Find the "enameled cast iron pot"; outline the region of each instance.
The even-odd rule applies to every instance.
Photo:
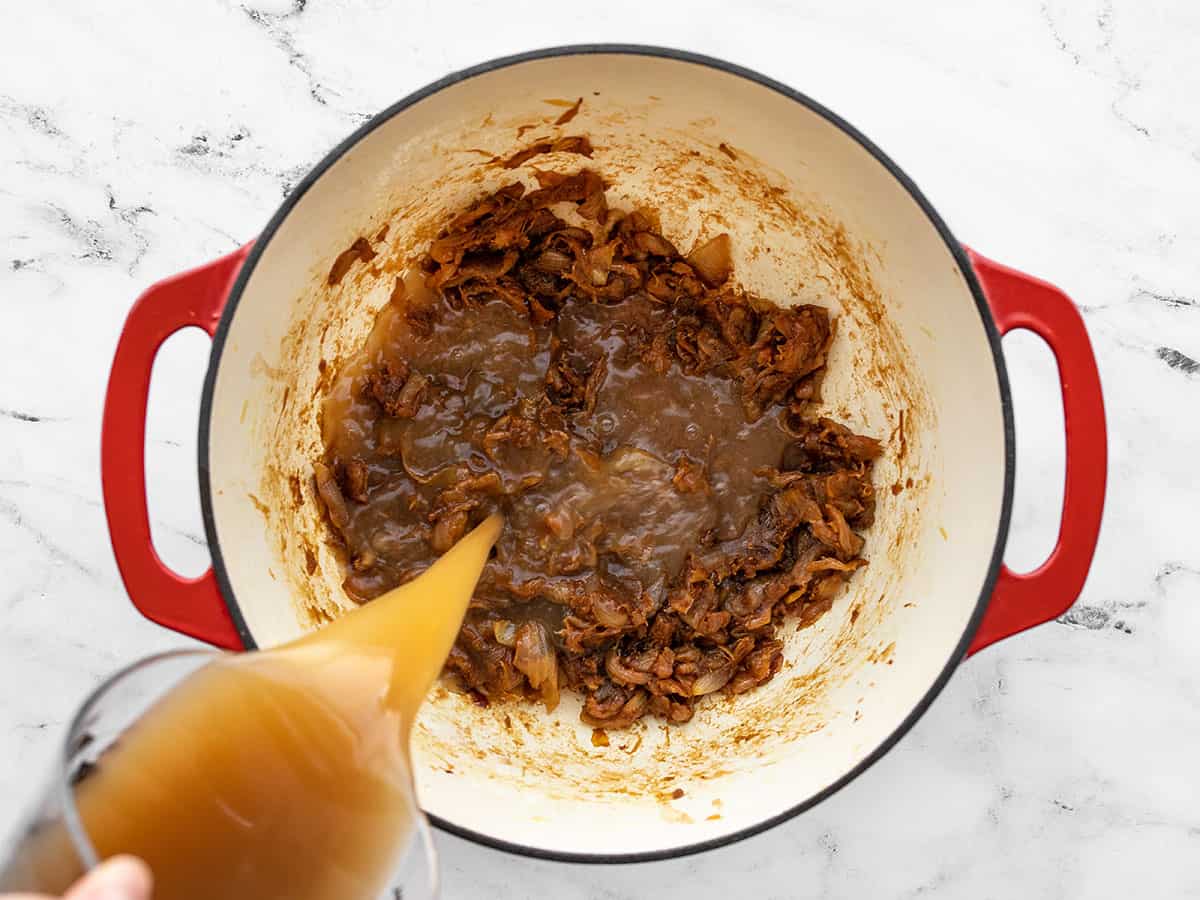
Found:
[[[966,654],[1065,612],[1083,585],[1097,539],[1105,488],[1106,446],[1100,382],[1082,320],[1060,290],[965,250],[905,174],[857,130],[807,97],[762,76],[720,61],[670,50],[622,46],[577,46],[508,57],[447,77],[383,111],[324,158],[291,194],[251,246],[149,288],[129,314],[114,360],[104,416],[102,458],[105,502],[116,559],[134,604],[153,621],[225,648],[273,646],[349,606],[313,490],[310,464],[321,452],[319,406],[332,374],[362,343],[395,278],[426,244],[451,209],[530,170],[505,170],[490,161],[546,136],[588,134],[598,149],[592,161],[561,154],[538,157],[535,165],[565,171],[591,164],[611,182],[610,205],[658,207],[666,234],[680,248],[723,231],[733,236],[736,279],[749,290],[781,302],[817,302],[832,308],[838,325],[822,402],[841,420],[886,442],[875,476],[880,507],[864,553],[870,562],[816,626],[787,633],[786,668],[768,686],[734,700],[716,697],[684,728],[648,721],[595,747],[571,697],[551,717],[530,706],[479,707],[452,693],[436,689],[415,733],[416,775],[423,805],[440,827],[483,843],[531,855],[573,860],[626,861],[668,857],[719,845],[758,832],[811,806],[854,778],[895,743],[927,708]],[[201,326],[214,337],[199,425],[199,479],[213,569],[198,579],[183,579],[163,566],[151,546],[144,485],[144,425],[151,366],[160,343],[184,326]],[[1059,540],[1045,565],[1021,576],[1002,566],[1013,487],[1013,417],[999,336],[1027,327],[1046,339],[1058,359],[1066,424],[1066,487]],[[378,255],[332,287],[326,280],[332,260],[360,234],[370,239]],[[556,126],[566,102],[583,97],[574,120]]]

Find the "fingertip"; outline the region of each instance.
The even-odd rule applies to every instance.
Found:
[[[93,870],[64,896],[63,900],[150,900],[153,880],[150,870],[142,860],[127,854],[110,858]]]

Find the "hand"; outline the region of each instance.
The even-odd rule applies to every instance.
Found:
[[[129,856],[118,856],[107,860],[87,874],[67,891],[61,900],[151,900],[152,876],[146,865],[139,859]],[[43,895],[23,894],[0,894],[0,900],[54,900]]]

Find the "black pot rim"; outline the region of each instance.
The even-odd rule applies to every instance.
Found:
[[[1011,515],[1015,466],[1015,445],[1011,393],[998,332],[982,290],[964,250],[935,209],[901,168],[850,123],[804,94],[752,70],[716,58],[677,49],[635,44],[581,44],[551,47],[502,57],[447,75],[400,100],[365,123],[334,148],[296,185],[269,221],[249,253],[230,292],[214,337],[202,395],[198,439],[201,507],[214,573],[235,625],[247,649],[256,648],[229,578],[213,515],[209,460],[210,421],[217,370],[231,322],[251,273],[274,234],[308,189],[356,144],[389,119],[423,99],[457,83],[507,67],[541,59],[575,55],[618,54],[656,57],[709,67],[745,79],[783,95],[827,120],[866,150],[904,187],[945,243],[971,291],[988,340],[1000,390],[1005,438],[1005,468],[1003,497],[992,556],[971,617],[959,641],[931,686],[897,728],[860,762],[828,786],[785,811],[723,837],[642,853],[582,853],[555,851],[513,843],[457,825],[438,816],[428,816],[442,830],[484,846],[524,856],[564,862],[608,864],[646,862],[676,858],[724,846],[761,833],[817,805],[863,773],[901,740],[939,695],[964,656],[987,607],[1001,567]]]

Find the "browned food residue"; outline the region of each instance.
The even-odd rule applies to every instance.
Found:
[[[674,724],[689,721],[699,698],[713,693],[740,694],[772,679],[783,667],[781,628],[787,620],[808,624],[827,610],[844,584],[864,565],[861,531],[874,522],[872,471],[881,444],[812,411],[832,341],[832,321],[824,306],[783,307],[746,293],[731,281],[731,241],[721,233],[682,253],[661,232],[655,212],[610,209],[601,176],[584,169],[572,174],[538,171],[535,191],[515,182],[479,199],[450,219],[378,320],[362,356],[334,384],[324,409],[326,455],[314,464],[316,489],[349,563],[343,587],[362,603],[415,576],[490,511],[502,510],[509,523],[484,574],[447,666],[477,701],[524,696],[554,708],[564,687],[583,695],[582,721],[607,733],[651,714]],[[573,205],[584,227],[559,218],[560,203]]]
[[[555,120],[554,125],[559,126],[564,125],[573,120],[580,110],[584,98],[579,97],[575,103]]]
[[[301,481],[298,475],[292,473],[288,480],[293,502],[296,507],[300,507],[304,501]]]
[[[591,742],[594,747],[606,747],[610,746],[609,738],[604,729],[598,728],[593,728],[591,736]]]
[[[536,156],[553,153],[571,153],[590,158],[594,149],[588,137],[584,135],[558,137],[555,141],[548,140],[540,141],[515,153],[507,158],[494,160],[504,167],[510,169],[517,168]]]
[[[375,252],[366,238],[360,236],[345,250],[337,256],[329,272],[327,280],[329,285],[337,285],[349,271],[355,262],[360,261],[367,262],[374,258]]]
[[[885,646],[871,651],[868,655],[867,659],[872,662],[891,664],[893,655],[895,650],[895,641],[889,643]]]

